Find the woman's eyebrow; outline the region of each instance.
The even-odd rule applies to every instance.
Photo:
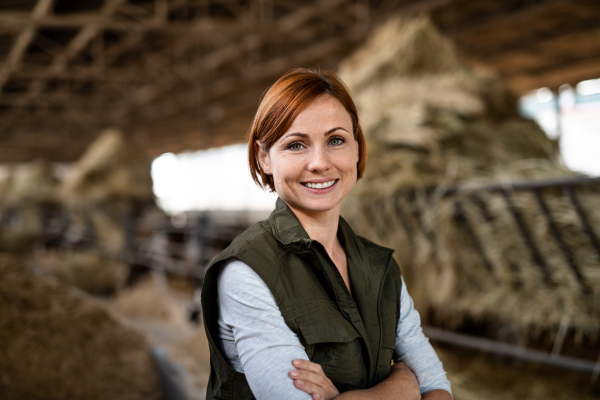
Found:
[[[304,133],[296,132],[292,132],[287,134],[283,137],[286,138],[292,136],[296,136],[305,138],[309,137],[309,135]],[[336,127],[334,128],[333,128],[324,133],[324,136],[327,136],[336,131],[341,129],[347,132],[349,132],[347,130],[342,127]]]
[[[325,132],[324,136],[328,136],[329,135],[337,130],[341,130],[339,129],[346,131],[348,134],[348,131],[342,127],[336,127],[331,129],[326,132]]]
[[[306,138],[310,135],[307,134],[298,132],[292,132],[287,134],[282,138],[286,138],[292,136],[296,136]]]

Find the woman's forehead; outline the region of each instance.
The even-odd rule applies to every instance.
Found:
[[[290,126],[286,133],[302,129],[316,130],[325,132],[337,126],[339,126],[350,131],[352,126],[352,118],[341,102],[331,95],[325,94],[319,96],[303,110],[299,113]],[[312,133],[310,132],[302,132],[305,133]]]

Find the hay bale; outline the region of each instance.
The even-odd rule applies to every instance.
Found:
[[[154,199],[152,189],[152,182],[150,174],[150,163],[143,154],[128,144],[122,132],[115,129],[109,129],[102,132],[96,141],[92,143],[74,167],[71,174],[64,181],[62,192],[67,202],[71,204],[85,206],[94,204],[143,202]]]
[[[549,284],[524,242],[503,197],[498,194],[481,194],[481,201],[493,215],[493,221],[488,221],[470,197],[461,195],[444,197],[444,188],[459,183],[520,180],[577,175],[559,163],[556,142],[548,138],[536,124],[518,116],[515,99],[500,79],[491,73],[473,70],[460,60],[452,43],[441,35],[425,16],[412,20],[393,19],[375,32],[365,45],[341,65],[340,73],[351,89],[361,116],[369,151],[368,165],[365,176],[344,202],[343,212],[357,231],[378,242],[393,248],[415,302],[425,319],[435,316],[439,322],[455,327],[466,316],[478,319],[489,318],[508,322],[524,328],[556,329],[565,314],[571,318],[571,327],[581,333],[594,331],[600,323],[600,277],[597,258],[568,199],[560,193],[549,191],[545,196],[558,227],[575,257],[590,293],[585,293],[551,234],[547,223],[531,193],[515,193],[513,201],[532,232],[533,240],[547,262],[551,280]],[[600,228],[600,196],[587,188],[579,195],[593,226]],[[457,217],[456,202],[461,205],[487,259],[483,259],[465,227]]]
[[[364,178],[357,187],[357,193],[389,192],[403,186],[436,184],[445,179],[450,183],[476,179],[494,179],[521,176],[507,173],[525,159],[536,159],[546,162],[554,175],[574,175],[557,162],[557,143],[549,139],[534,122],[522,118],[517,114],[516,99],[498,77],[488,72],[472,70],[459,60],[453,44],[439,33],[426,17],[413,20],[393,19],[376,31],[363,47],[341,64],[340,74],[350,88],[359,110],[368,145],[370,163]]]
[[[0,397],[4,399],[113,399],[118,400],[161,399],[158,377],[149,353],[150,348],[144,337],[138,333],[121,325],[99,302],[52,279],[35,275],[9,256],[0,254]]]
[[[138,212],[141,204],[154,202],[150,172],[150,162],[139,151],[128,144],[122,132],[115,129],[110,129],[101,133],[98,139],[90,145],[85,153],[73,168],[72,172],[65,180],[61,189],[62,196],[72,210],[88,216],[101,249],[114,256],[119,256],[125,248],[125,222],[128,217]]]
[[[14,173],[12,169],[8,169],[7,173],[0,181],[0,215],[4,210],[6,202],[6,197],[9,189],[12,184]]]
[[[43,213],[48,210],[56,210],[59,205],[59,197],[58,193],[59,181],[53,174],[51,166],[44,161],[39,159],[26,166],[24,170],[19,173],[11,173],[0,185],[0,206],[5,214],[4,220],[0,227],[0,251],[5,251],[19,253],[25,253],[31,250],[34,244],[42,235],[44,226],[44,218]]]
[[[126,265],[122,263],[102,256],[96,253],[84,252],[71,252],[63,254],[48,254],[36,259],[37,264],[46,272],[54,276],[63,282],[77,287],[93,295],[109,295],[115,293],[122,285],[125,279]]]
[[[395,199],[384,197],[370,203],[355,204],[352,223],[377,242],[397,249],[396,257],[400,264],[412,297],[425,319],[435,316],[437,322],[453,327],[459,325],[466,316],[479,320],[491,319],[515,324],[526,332],[547,329],[555,330],[565,315],[570,317],[570,327],[580,333],[594,334],[600,321],[600,272],[597,255],[582,227],[576,212],[565,197],[546,195],[546,201],[556,225],[568,249],[574,250],[572,255],[590,292],[585,292],[550,230],[546,220],[531,193],[515,193],[512,198],[515,207],[526,223],[535,245],[543,256],[549,272],[550,282],[527,246],[502,195],[493,193],[481,194],[479,198],[486,206],[493,220],[489,222],[470,196],[457,196],[430,203],[427,196],[418,193],[413,199],[401,196]],[[600,196],[595,193],[581,193],[578,199],[588,215],[590,224],[600,227]],[[456,208],[458,202],[471,228],[479,241],[483,255],[473,242],[461,219],[457,219]]]
[[[25,206],[57,205],[59,202],[59,195],[58,190],[60,182],[54,175],[51,166],[42,159],[38,159],[27,165],[23,173],[12,175],[12,179],[9,180],[10,184],[4,189],[5,207],[14,207],[19,208]]]

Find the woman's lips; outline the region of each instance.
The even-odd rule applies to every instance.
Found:
[[[310,191],[314,193],[325,193],[330,191],[333,190],[339,181],[339,179],[335,179],[320,183],[309,182],[303,183],[302,184],[303,186]]]

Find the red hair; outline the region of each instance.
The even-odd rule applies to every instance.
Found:
[[[255,141],[259,140],[266,151],[287,131],[297,116],[320,95],[327,94],[337,99],[344,107],[350,115],[352,120],[354,137],[358,145],[357,180],[362,177],[366,164],[366,145],[363,133],[359,121],[356,107],[346,86],[334,72],[322,72],[311,69],[298,68],[290,71],[276,81],[265,93],[257,110],[249,135],[248,145],[249,155],[249,165],[252,177],[256,183],[263,188],[269,187],[272,192],[275,188],[272,175],[266,175],[260,166],[255,147]]]

